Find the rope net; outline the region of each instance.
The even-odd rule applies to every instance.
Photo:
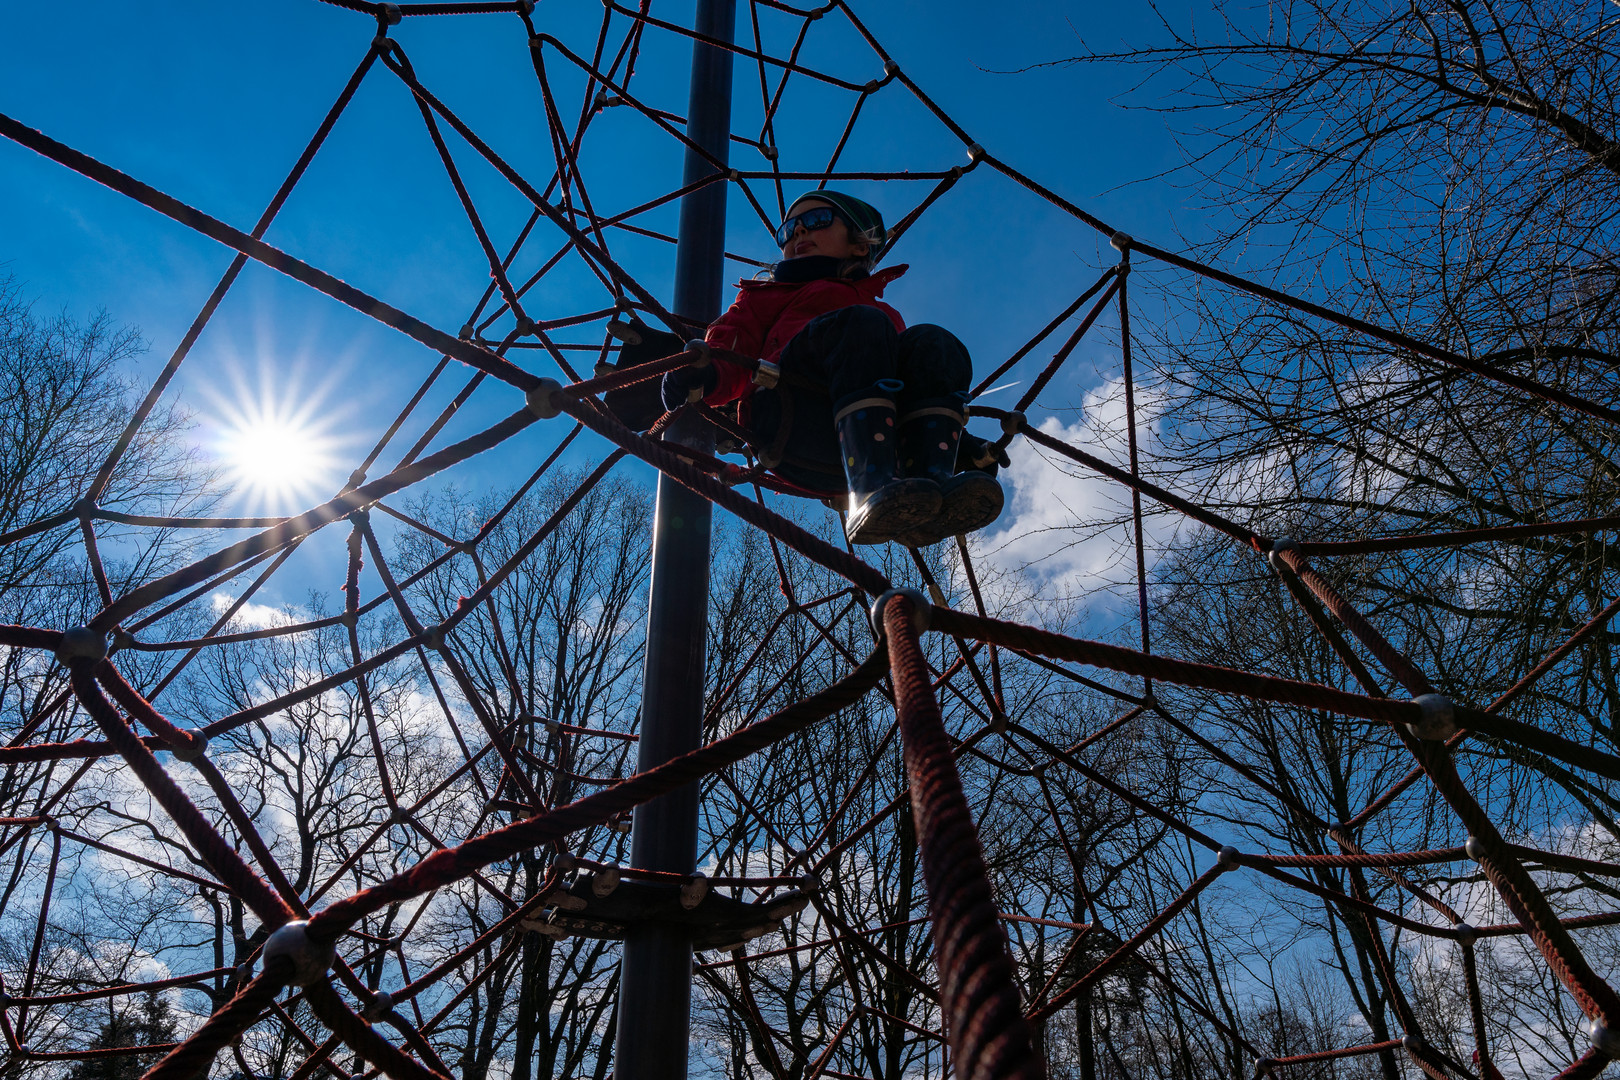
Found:
[[[700,37],[653,9],[608,0],[591,41],[552,37],[527,3],[375,4],[343,0],[355,17],[358,66],[256,225],[244,232],[3,115],[4,136],[233,249],[237,255],[91,482],[61,509],[0,536],[15,552],[46,536],[82,553],[100,600],[80,617],[0,628],[10,682],[0,847],[8,862],[4,978],[0,1030],[13,1073],[80,1070],[89,1059],[146,1055],[152,1076],[478,1076],[498,1061],[515,1076],[607,1076],[611,1069],[618,938],[647,919],[689,925],[697,948],[695,1033],[715,1074],[791,1077],[1126,1075],[1127,1062],[1158,1075],[1364,1075],[1498,1076],[1492,1045],[1510,1025],[1478,966],[1499,943],[1562,994],[1547,1072],[1590,1077],[1620,1051],[1620,1000],[1582,945],[1615,922],[1612,862],[1509,840],[1492,821],[1503,768],[1528,762],[1568,777],[1601,808],[1620,761],[1597,745],[1511,716],[1544,677],[1601,640],[1620,601],[1599,608],[1483,707],[1440,693],[1422,667],[1346,595],[1340,565],[1388,552],[1527,549],[1614,528],[1620,518],[1478,522],[1475,527],[1298,542],[1268,535],[1142,475],[1128,284],[1143,269],[1199,279],[1260,310],[1318,322],[1415,364],[1612,429],[1614,407],[1292,296],[1123,235],[984,149],[904,73],[843,0],[812,8],[750,0],[738,14],[738,86],[758,80],[759,115],[711,177],[622,206],[591,185],[598,147],[693,146],[637,68],[647,42]],[[689,351],[620,371],[613,359],[645,327],[702,335],[626,269],[674,242],[658,225],[694,189],[726,184],[768,234],[802,187],[885,180],[906,199],[896,245],[954,188],[990,174],[1015,183],[1110,240],[1117,261],[977,385],[981,393],[1039,348],[1053,351],[1011,408],[973,408],[1010,445],[1117,486],[1130,508],[1115,524],[1135,569],[1133,647],[1077,637],[997,599],[973,546],[852,553],[742,446],[743,464],[689,452],[623,427],[601,398],[696,360]],[[288,519],[139,515],[103,505],[124,460],[215,311],[250,262],[278,271],[426,347],[420,383],[335,497]],[[488,264],[489,279],[457,333],[433,327],[264,239],[361,85],[403,87]],[[719,595],[772,597],[773,610],[716,608],[709,658],[704,747],[635,774],[637,625],[648,548],[647,509],[623,474],[628,457],[647,463],[739,518]],[[1147,581],[1148,519],[1172,516],[1245,552],[1318,638],[1335,674],[1319,682],[1156,652]],[[461,117],[394,34],[423,17],[491,20],[526,42],[549,162],[523,172]],[[1299,949],[1353,956],[1379,1022],[1360,1041],[1299,1049],[1262,1017],[1220,912],[1258,897]],[[1103,457],[1029,421],[1083,342],[1107,332],[1120,347],[1128,453]],[[1285,746],[1254,748],[1240,719],[1257,709],[1379,756],[1378,780],[1345,815],[1310,797]],[[630,809],[693,782],[702,784],[702,877],[685,878],[626,867]],[[341,533],[347,561],[342,610],[252,622],[250,605],[305,542]],[[920,108],[959,155],[929,170],[858,168],[860,122],[893,96]],[[538,466],[503,502],[424,502],[418,494],[463,463],[518,448]],[[825,163],[803,171],[778,122],[804,96],[849,118]],[[169,1042],[91,1046],[99,1022],[160,995],[182,1005]],[[191,538],[186,561],[126,571],[101,558],[109,530]],[[1228,817],[1221,794],[1238,788],[1285,809],[1286,831]],[[479,206],[485,172],[526,208],[520,227],[495,226]],[[834,31],[865,46],[829,72],[801,60]],[[453,441],[445,434],[476,390],[500,418]],[[1488,885],[1492,925],[1469,925],[1468,884]],[[147,920],[110,909],[135,893],[161,900]],[[1446,979],[1451,1011],[1435,1013],[1422,980]],[[121,949],[84,912],[95,889]]]

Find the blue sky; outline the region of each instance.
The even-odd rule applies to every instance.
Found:
[[[367,47],[375,27],[368,17],[307,0],[255,4],[13,5],[0,38],[0,110],[245,230],[252,224]],[[1164,242],[1197,226],[1178,213],[1183,193],[1163,183],[1130,184],[1180,160],[1160,116],[1111,104],[1129,74],[1092,67],[998,74],[1076,51],[1075,25],[1099,48],[1155,37],[1157,21],[1143,5],[887,1],[854,8],[909,75],[989,151],[1127,231]],[[488,269],[403,84],[377,65],[266,239],[390,303],[454,333],[488,282]],[[195,414],[199,444],[210,451],[243,412],[298,409],[338,457],[319,490],[268,507],[263,495],[231,494],[234,511],[290,511],[329,495],[438,359],[426,349],[271,271],[250,265],[183,368],[173,394]],[[0,143],[0,260],[44,310],[107,311],[116,322],[138,325],[149,343],[148,372],[164,363],[232,255],[228,250],[12,143]],[[887,295],[912,322],[942,322],[967,341],[982,374],[1005,358],[1114,260],[1101,237],[1002,178],[980,168],[932,208],[889,259],[913,268]],[[552,164],[539,91],[516,15],[410,18],[394,29],[422,80],[528,177],[543,182]],[[619,210],[678,186],[679,145],[625,108],[594,121],[581,163],[598,210]],[[959,141],[896,84],[870,99],[841,165],[868,170],[936,170],[967,163]],[[793,77],[776,121],[784,169],[819,169],[842,128],[854,96]],[[689,43],[649,31],[632,90],[656,107],[684,112]],[[836,14],[813,24],[802,62],[857,82],[882,76],[880,62]],[[506,249],[529,207],[452,136],[452,150],[498,248]],[[466,486],[503,486],[521,476],[563,432],[543,425],[446,477]],[[602,306],[605,294],[581,266],[565,263],[529,297],[531,314],[549,319]],[[1085,347],[1040,403],[1063,417],[1115,370],[1113,349]],[[588,55],[603,9],[581,0],[541,0],[536,27]],[[613,254],[667,303],[674,248],[618,235]],[[486,384],[436,444],[468,434],[517,406],[515,390]],[[729,248],[760,259],[773,255],[764,229],[735,188],[731,197]],[[265,599],[296,602],[309,585],[328,588],[337,536]],[[757,134],[761,104],[757,68],[738,59],[734,130]],[[931,183],[844,184],[898,219]],[[467,377],[453,368],[383,463],[391,463]],[[571,126],[584,82],[551,52],[546,59]],[[767,51],[783,54],[798,23],[763,13]],[[733,146],[733,165],[744,170],[769,167],[754,148]],[[555,372],[545,353],[527,349],[512,356],[541,375]],[[659,17],[686,24],[692,4],[653,5]],[[1043,346],[1007,378],[1027,378],[1051,355]],[[517,266],[533,268],[556,244],[543,238]],[[674,232],[672,207],[641,223]],[[739,40],[749,36],[747,4],[740,5]],[[600,341],[597,328],[558,340]],[[605,447],[587,440],[581,453],[597,457]]]

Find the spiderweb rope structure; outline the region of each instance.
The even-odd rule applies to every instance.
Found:
[[[546,33],[531,3],[341,3],[377,29],[347,84],[256,224],[244,231],[3,115],[0,134],[237,252],[90,486],[60,511],[0,536],[4,547],[57,531],[77,533],[102,605],[82,626],[0,626],[8,663],[34,668],[43,692],[0,752],[13,814],[0,821],[0,849],[16,868],[4,902],[34,916],[35,931],[0,996],[0,1034],[16,1068],[162,1051],[151,1078],[199,1076],[224,1052],[280,1045],[280,1075],[447,1077],[481,1022],[468,1009],[491,1002],[535,1044],[537,997],[508,1000],[520,957],[537,945],[562,950],[584,1036],[550,1061],[557,1075],[607,1075],[613,956],[598,945],[635,918],[693,912],[700,982],[737,1071],[803,1078],[896,1075],[856,1044],[885,1046],[900,1069],[977,1078],[1040,1077],[1056,1019],[1114,981],[1135,985],[1259,1074],[1395,1052],[1430,1077],[1496,1076],[1474,950],[1484,938],[1524,937],[1585,1018],[1588,1045],[1558,1075],[1595,1077],[1620,1050],[1620,997],[1583,955],[1574,930],[1620,923],[1620,911],[1564,917],[1549,895],[1550,874],[1614,877],[1620,866],[1509,843],[1456,755],[1472,736],[1541,756],[1598,782],[1620,780],[1620,758],[1510,717],[1512,703],[1610,622],[1615,601],[1484,708],[1450,700],[1313,564],[1361,554],[1555,537],[1615,528],[1620,516],[1347,541],[1267,537],[1142,477],[1129,324],[1133,260],[1150,260],[1611,426],[1620,419],[1611,407],[1309,302],[1124,235],[986,150],[897,65],[844,0],[813,8],[751,0],[742,19],[753,40],[727,48],[758,73],[763,127],[732,138],[763,159],[628,207],[607,206],[588,181],[591,140],[618,116],[636,116],[643,136],[686,144],[681,118],[638,94],[637,61],[648,35],[697,36],[653,9],[607,0],[594,42],[581,49]],[[809,531],[764,492],[794,493],[748,457],[744,466],[665,445],[619,424],[600,398],[702,358],[693,350],[621,371],[610,362],[629,318],[698,336],[614,255],[628,239],[673,241],[644,222],[702,184],[732,184],[768,232],[797,184],[882,179],[924,189],[893,228],[897,244],[954,187],[991,170],[1109,238],[1118,260],[976,387],[981,392],[1080,316],[1011,410],[975,406],[973,415],[1128,491],[1141,645],[1133,649],[991,617],[968,544],[956,542],[960,588],[917,552],[901,576]],[[676,479],[764,536],[785,603],[709,694],[709,744],[654,770],[625,775],[633,728],[538,712],[498,609],[512,583],[630,456]],[[291,518],[196,518],[128,514],[99,505],[112,476],[234,282],[255,261],[388,326],[440,358],[337,496]],[[490,269],[490,280],[457,334],[431,326],[264,239],[363,82],[394,79],[408,91]],[[1148,718],[1198,745],[1232,782],[1291,797],[1176,715],[1153,688],[1169,685],[1309,711],[1405,750],[1409,767],[1350,821],[1322,821],[1296,852],[1242,851],[1133,782],[1129,741]],[[1269,1059],[1236,1021],[1220,988],[1187,984],[1167,943],[1230,874],[1326,903],[1358,923],[1399,1035],[1319,1052]],[[1153,651],[1143,517],[1156,507],[1228,538],[1276,575],[1352,676],[1358,691],[1176,659]],[[47,942],[73,901],[64,865],[77,853],[135,873],[152,872],[247,926],[237,954],[164,979],[62,989]],[[1105,927],[1083,896],[1066,920],[1038,914],[987,865],[977,820],[994,848],[1010,801],[1034,807],[1024,824],[1067,852],[1075,895],[1085,892],[1071,809],[1077,797],[1110,803],[1189,856],[1135,923]],[[491,19],[526,37],[552,160],[545,176],[525,176],[418,76],[394,27],[425,17]],[[363,835],[318,868],[289,868],[290,848],[236,762],[267,749],[243,734],[287,729],[332,694],[352,703]],[[334,634],[345,660],[193,728],[170,721],[162,695],[190,664],[244,645]],[[1117,311],[1129,446],[1124,465],[1065,442],[1026,420],[1088,333]],[[452,536],[395,499],[543,424],[553,449],[494,517]],[[674,881],[619,865],[630,808],[698,780],[709,794],[712,876]],[[44,1045],[65,1009],[179,988],[208,995],[206,1014],[175,1045],[62,1049]],[[851,133],[875,94],[911,95],[962,148],[966,163],[904,172],[844,168]],[[254,628],[233,620],[303,542],[325,528],[347,533],[342,613]],[[99,551],[108,525],[202,535],[250,533],[180,567],[116,589]],[[784,170],[774,120],[801,83],[844,96],[849,121],[822,169]],[[1464,1031],[1433,1032],[1410,1003],[1398,936],[1458,951]],[[1452,813],[1466,844],[1436,850],[1368,851],[1357,837],[1426,784]],[[453,735],[454,765],[423,782],[384,713],[406,670]],[[189,863],[122,841],[88,784],[113,773],[148,793]],[[1079,688],[1115,710],[1090,731],[1036,724],[1005,691],[1017,668]],[[1473,861],[1512,919],[1474,927],[1423,884],[1422,869]],[[815,777],[817,818],[789,798],[817,759],[804,749],[838,716],[857,717],[854,774]],[[861,81],[800,63],[807,39],[834,21],[861,36],[882,76]],[[487,227],[457,159],[482,161],[532,208],[510,240]],[[898,912],[862,895],[874,836],[922,868],[926,915],[909,881]],[[559,476],[566,451],[605,454],[503,549],[493,539],[533,489]],[[438,437],[476,388],[509,386],[506,416],[453,443]],[[589,272],[602,299],[592,307],[558,312],[541,288],[561,266]],[[441,392],[459,363],[473,372],[415,444],[400,452],[401,434]],[[403,573],[378,536],[380,517],[435,552]],[[207,628],[183,639],[149,637],[189,611]],[[429,588],[456,567],[469,591],[451,600]],[[634,892],[664,914],[609,906]],[[577,115],[565,115],[563,85],[584,87]],[[240,593],[223,613],[208,603],[232,582]],[[475,624],[494,655],[470,656]],[[793,663],[770,669],[771,650],[787,647]],[[492,694],[475,660],[505,680]]]

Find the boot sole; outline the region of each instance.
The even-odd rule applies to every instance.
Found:
[[[846,534],[853,545],[873,545],[887,543],[901,533],[917,529],[938,515],[942,501],[941,488],[931,480],[913,478],[894,481],[868,496],[860,510],[850,514],[846,523]]]
[[[978,531],[993,523],[1004,509],[1005,495],[1000,483],[984,473],[964,473],[956,476],[945,490],[939,514],[894,537],[897,541],[912,547],[930,546],[952,536]]]

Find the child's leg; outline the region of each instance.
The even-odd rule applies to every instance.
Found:
[[[1005,497],[997,481],[989,474],[971,469],[958,472],[958,453],[965,428],[968,391],[972,377],[970,357],[961,342],[946,329],[927,323],[909,328],[899,336],[897,355],[905,390],[898,401],[899,462],[904,475],[931,480],[941,489],[942,500],[938,513],[914,529],[896,534],[896,539],[911,546],[924,546],[987,526],[999,516]]]
[[[906,384],[899,403],[903,412],[912,401],[946,397],[969,390],[972,378],[972,361],[967,349],[959,339],[947,329],[933,324],[917,324],[898,335],[896,353],[896,376]]]
[[[875,307],[860,305],[836,310],[814,318],[787,344],[782,356],[782,368],[827,385],[829,397],[835,402],[852,394],[865,391],[879,380],[902,378],[898,373],[901,336],[886,315]]]
[[[823,385],[832,410],[831,423],[793,424],[791,435],[804,439],[836,439],[836,451],[849,491],[845,524],[848,538],[855,544],[879,544],[921,525],[937,515],[942,494],[930,479],[897,477],[897,423],[894,399],[902,385],[894,376],[898,365],[899,335],[884,312],[869,306],[853,306],[816,317],[789,342],[782,354],[783,385],[791,387],[795,376]]]

